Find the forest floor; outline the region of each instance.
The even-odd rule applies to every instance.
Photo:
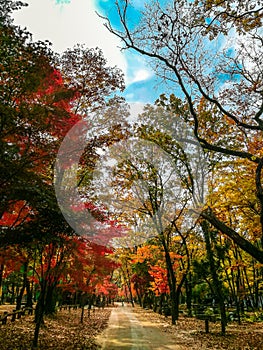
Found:
[[[80,323],[81,315],[81,309],[73,310],[63,310],[59,311],[52,317],[46,317],[44,325],[40,330],[39,341],[39,349],[42,350],[50,349],[55,350],[94,350],[99,348],[95,341],[95,337],[107,327],[108,322],[111,312],[111,308],[107,308],[103,309],[96,309],[95,312],[91,311],[89,318],[86,310],[85,309],[83,323]],[[0,350],[30,350],[34,332],[34,325],[35,327],[33,316],[26,315],[12,323],[9,318],[6,325],[0,325]],[[4,305],[0,305],[0,318],[3,311],[11,312],[16,306]]]
[[[123,350],[134,349],[146,350],[150,349],[157,350],[164,350],[168,349],[181,350],[191,349],[196,350],[217,349],[240,350],[263,350],[263,323],[244,323],[240,325],[234,323],[228,324],[226,336],[220,336],[220,323],[210,323],[210,334],[205,334],[203,321],[181,316],[176,325],[172,326],[170,317],[165,317],[150,310],[146,310],[137,306],[133,308],[127,303],[123,308],[120,304],[113,308],[97,309],[88,316],[86,309],[83,324],[80,323],[81,310],[61,310],[53,317],[45,319],[45,326],[40,330],[39,349],[70,350],[92,350],[99,349],[112,350],[116,349]],[[0,325],[0,350],[29,350],[33,337],[34,327],[33,316],[25,316],[12,323],[8,321],[7,325]],[[10,311],[15,307],[7,305],[0,305],[0,316],[3,310]]]

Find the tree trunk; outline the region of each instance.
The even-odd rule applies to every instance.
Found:
[[[135,289],[138,301],[139,305],[142,306],[142,301],[141,297],[140,292],[137,286],[136,285]]]
[[[16,303],[16,310],[20,310],[21,309],[22,301],[23,296],[26,289],[27,283],[28,282],[27,278],[28,266],[28,262],[25,262],[23,266],[23,284],[18,295]]]
[[[82,325],[84,318],[84,306],[82,306],[81,309],[81,315],[80,322]],[[89,315],[90,317],[90,314]]]
[[[254,304],[256,309],[259,310],[259,291],[258,278],[259,276],[258,271],[255,266],[254,260],[252,260],[253,266],[253,286]]]
[[[33,296],[29,280],[28,279],[27,277],[26,280],[26,288],[27,296],[26,303],[26,307],[32,308],[33,306]]]
[[[16,310],[20,310],[21,308],[22,303],[22,299],[24,294],[25,289],[26,289],[25,283],[23,280],[23,284],[21,288],[18,296],[16,302]]]
[[[4,303],[3,302],[3,296],[2,287],[3,279],[4,265],[2,264],[0,264],[0,304]]]
[[[51,315],[55,313],[56,309],[56,305],[55,290],[56,286],[53,284],[49,285],[48,284],[45,298],[45,312],[43,312],[47,315]]]
[[[126,267],[125,265],[127,275],[127,279],[125,276],[125,272],[124,274],[124,278],[126,281],[126,285],[127,285],[130,297],[130,302],[131,300],[132,307],[134,307],[134,303],[132,293],[131,284],[131,280],[129,272],[127,265],[127,261],[126,263]]]
[[[189,317],[192,317],[192,281],[192,277],[191,273],[189,273],[185,280],[186,297],[186,301],[187,311]]]
[[[217,269],[216,268],[210,239],[210,235],[208,223],[206,221],[202,221],[201,226],[204,234],[207,253],[207,256],[209,261],[210,271],[212,276],[214,289],[219,305],[221,317],[221,334],[225,334],[226,330],[227,320],[225,307],[224,300],[224,296],[222,288],[222,285],[218,277]]]
[[[44,286],[41,291],[37,304],[35,312],[35,327],[33,341],[32,345],[32,349],[37,349],[38,345],[38,341],[40,328],[41,326],[44,322],[44,318],[45,302],[45,286]]]
[[[162,242],[165,254],[166,265],[168,278],[168,282],[170,290],[171,311],[172,320],[172,324],[176,324],[177,319],[178,321],[179,313],[179,307],[178,303],[179,301],[176,290],[176,277],[173,270],[173,267],[171,259],[166,243],[163,238]]]
[[[161,314],[162,314],[162,312],[163,304],[165,295],[166,294],[162,293],[159,298],[159,304],[158,313]]]

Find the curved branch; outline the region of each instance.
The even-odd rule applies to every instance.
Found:
[[[249,254],[262,264],[263,262],[263,251],[243,237],[241,236],[234,230],[230,227],[225,224],[224,222],[220,221],[212,211],[210,207],[208,209],[204,211],[201,213],[201,217],[202,217],[212,224],[213,226],[226,235],[232,240],[243,250]]]
[[[197,112],[195,110],[192,98],[186,87],[179,69],[178,69],[176,65],[170,63],[168,58],[161,55],[142,48],[135,44],[131,36],[131,34],[126,21],[126,13],[129,1],[125,0],[125,4],[123,14],[117,2],[118,13],[123,27],[124,32],[113,29],[108,18],[100,15],[98,15],[106,21],[105,26],[110,32],[121,39],[124,43],[126,47],[123,49],[132,49],[145,56],[156,59],[165,64],[167,68],[171,69],[174,73],[178,81],[180,87],[187,100],[190,112],[194,119],[194,133],[197,139],[203,148],[223,154],[247,159],[255,163],[259,163],[260,158],[248,152],[239,151],[218,146],[212,144],[200,137],[198,131],[199,125]],[[200,82],[192,76],[190,72],[185,71],[197,86],[200,92],[204,97],[206,99],[217,106],[220,111],[230,117],[239,126],[252,130],[261,130],[260,126],[253,125],[249,125],[245,123],[241,123],[237,118],[223,108],[219,102],[206,94],[202,88]]]
[[[220,112],[224,114],[230,118],[235,122],[237,126],[242,127],[246,129],[253,130],[262,130],[262,128],[258,125],[252,125],[241,122],[240,120],[231,113],[224,108],[218,100],[210,96],[206,93],[202,87],[201,83],[197,80],[185,66],[184,62],[180,59],[180,62],[186,73],[189,77],[196,85],[197,86],[199,91],[206,100],[216,105]],[[257,121],[256,117],[255,120]]]

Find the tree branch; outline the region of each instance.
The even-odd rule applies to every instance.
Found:
[[[201,213],[201,217],[202,217],[212,224],[213,226],[226,235],[238,245],[238,246],[249,254],[262,264],[263,262],[263,251],[243,237],[241,236],[234,230],[218,219],[212,211],[210,207],[208,209],[204,211]]]

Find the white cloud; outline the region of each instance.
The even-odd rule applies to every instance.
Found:
[[[89,47],[97,47],[101,48],[110,66],[119,66],[126,74],[127,68],[127,64],[124,56],[117,46],[121,46],[119,40],[110,33],[107,30],[103,25],[103,20],[96,15],[94,0],[79,0],[60,5],[56,4],[56,0],[25,0],[30,5],[14,13],[15,23],[27,28],[33,35],[34,40],[48,40],[52,42],[54,51],[58,52],[62,52],[68,48],[73,46],[77,43],[81,43],[85,44]]]
[[[145,59],[143,56],[129,52],[129,55],[126,56],[127,63],[128,67],[126,81],[127,86],[128,86],[134,83],[145,81],[149,79],[154,75],[153,71],[149,68],[149,64]]]
[[[130,84],[134,84],[133,83],[142,81],[147,80],[153,76],[152,72],[146,69],[143,69],[143,68],[134,72],[134,75],[131,77],[129,78],[132,80],[128,80],[129,85]]]

